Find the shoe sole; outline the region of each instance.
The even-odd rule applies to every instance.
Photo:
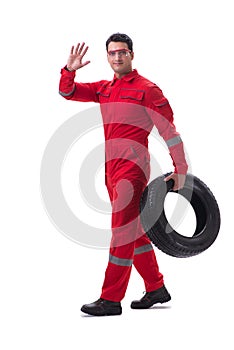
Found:
[[[82,307],[81,310],[83,312],[92,316],[115,316],[120,315],[122,314],[122,310],[116,310],[108,311],[104,313],[99,313],[93,312]]]
[[[162,300],[159,300],[153,303],[148,305],[149,306],[132,306],[131,304],[131,308],[134,309],[147,309],[151,307],[156,304],[160,303],[161,304],[168,302],[172,299],[170,298],[172,297],[168,296],[169,297]]]

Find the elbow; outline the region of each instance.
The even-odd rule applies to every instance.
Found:
[[[59,95],[60,95],[66,99],[70,99],[73,95],[75,90],[75,84],[73,88],[71,91],[67,92],[65,92],[59,89]]]

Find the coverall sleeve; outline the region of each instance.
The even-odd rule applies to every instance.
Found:
[[[100,85],[100,83],[78,83],[74,81],[76,74],[75,70],[71,72],[62,67],[61,71],[61,75],[59,85],[59,94],[66,99],[71,100],[85,102],[99,102],[98,97],[99,96],[95,93]]]
[[[148,113],[153,123],[156,127],[160,135],[164,140],[167,145],[171,157],[173,162],[174,168],[175,173],[182,174],[186,174],[188,169],[187,161],[186,161],[184,149],[182,140],[179,133],[176,130],[176,128],[173,122],[174,121],[173,112],[170,105],[168,101],[165,97],[160,89],[155,84],[149,91],[147,101]]]

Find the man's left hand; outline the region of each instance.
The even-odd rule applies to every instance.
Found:
[[[164,181],[166,182],[170,180],[171,178],[174,182],[173,190],[176,191],[177,191],[183,188],[185,183],[186,177],[186,175],[182,174],[173,173],[169,175],[170,176],[165,177]]]

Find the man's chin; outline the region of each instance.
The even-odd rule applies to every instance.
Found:
[[[122,65],[118,64],[117,64],[113,66],[114,71],[119,71],[117,72],[124,70]]]
[[[123,68],[124,67],[120,65],[118,66],[114,66],[113,69],[115,73],[122,74],[127,74],[127,70]]]

